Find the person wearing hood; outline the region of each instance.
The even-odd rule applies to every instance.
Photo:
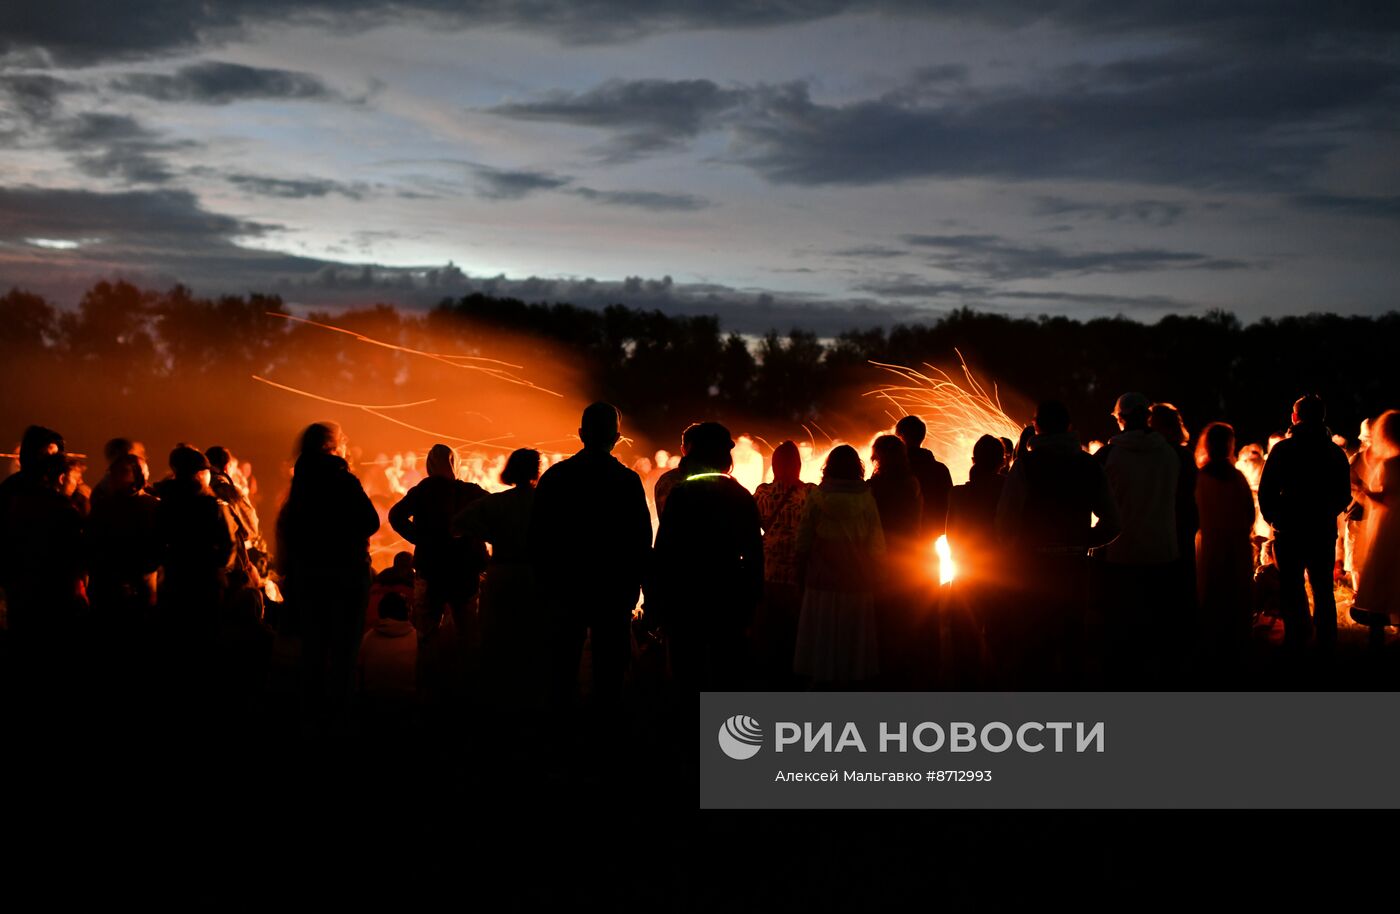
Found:
[[[1094,455],[1105,470],[1123,528],[1119,536],[1098,553],[1103,580],[1103,620],[1108,638],[1108,662],[1111,679],[1131,685],[1150,685],[1185,658],[1182,641],[1194,621],[1181,616],[1177,570],[1181,547],[1177,534],[1178,486],[1182,470],[1181,459],[1172,443],[1150,427],[1150,401],[1140,393],[1125,393],[1117,400],[1113,414],[1121,430]]]
[[[653,574],[647,589],[647,609],[669,636],[674,679],[679,693],[742,687],[745,655],[745,631],[763,594],[764,564],[761,521],[754,497],[730,475],[734,443],[728,429],[715,421],[696,425],[686,459],[689,475],[671,488],[659,526],[654,552]]]
[[[311,719],[341,716],[347,711],[354,680],[355,658],[362,637],[371,572],[369,539],[380,527],[379,515],[357,478],[348,470],[346,438],[338,424],[326,422],[313,424],[303,432],[288,494],[277,520],[277,565],[283,576],[282,589],[288,609],[299,621],[303,636],[301,667],[305,709]]]
[[[865,469],[856,450],[847,444],[832,449],[824,465],[822,482],[807,497],[799,526],[796,546],[804,587],[796,640],[794,671],[815,683],[861,683],[880,674],[875,596],[880,588],[886,545],[878,508],[864,477]]]
[[[472,601],[476,597],[487,557],[484,543],[479,538],[454,536],[451,521],[470,504],[487,495],[483,487],[456,478],[456,455],[449,446],[438,443],[431,448],[427,458],[427,475],[412,486],[388,513],[389,523],[395,532],[414,547],[415,587],[413,621],[422,639],[430,639],[437,633],[445,610],[450,610],[460,647],[473,641],[476,630]]]
[[[1333,442],[1325,423],[1327,407],[1320,396],[1307,395],[1294,402],[1290,432],[1270,450],[1259,484],[1259,503],[1262,516],[1272,527],[1280,582],[1280,607],[1285,623],[1285,644],[1296,652],[1307,643],[1311,628],[1315,626],[1318,646],[1327,652],[1336,645],[1337,625],[1333,577],[1339,516],[1352,501],[1351,467],[1344,450]],[[1310,621],[1305,578],[1312,592],[1313,614]]]
[[[814,486],[801,480],[801,456],[796,444],[786,439],[775,448],[771,458],[773,481],[759,484],[754,493],[763,531],[765,593],[755,624],[758,651],[766,680],[775,687],[790,685],[792,680],[792,664],[797,623],[800,610],[802,586],[797,567],[796,536],[805,501]]]
[[[1089,581],[1088,552],[1113,542],[1122,528],[1105,471],[1082,447],[1072,428],[1067,408],[1055,400],[1039,404],[1033,422],[1021,435],[1016,459],[1006,479],[996,508],[996,528],[1008,565],[999,577],[1006,588],[1005,612],[991,617],[987,635],[1003,686],[1044,688],[1055,676],[1070,681],[1083,670]]]

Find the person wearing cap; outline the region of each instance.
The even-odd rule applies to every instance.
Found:
[[[673,675],[678,694],[711,689],[741,688],[746,665],[745,631],[763,594],[764,562],[761,521],[755,499],[731,474],[734,443],[727,427],[713,421],[694,426],[685,465],[689,474],[671,489],[657,534],[652,575],[647,586],[647,612],[670,638]]]
[[[156,526],[164,572],[157,597],[162,626],[174,637],[188,636],[197,640],[213,639],[217,632],[223,598],[237,558],[237,524],[230,510],[210,489],[211,468],[208,459],[198,449],[182,444],[172,450],[168,459],[172,476],[157,484]]]
[[[1104,580],[1103,620],[1108,637],[1108,664],[1110,677],[1122,684],[1149,685],[1185,656],[1171,656],[1170,647],[1179,647],[1178,629],[1193,622],[1181,617],[1175,573],[1180,552],[1177,530],[1177,494],[1182,465],[1173,444],[1150,427],[1151,401],[1142,393],[1128,392],[1119,397],[1112,414],[1120,429],[1095,455],[1105,471],[1122,526],[1121,535],[1097,553]]]
[[[1307,395],[1294,402],[1290,432],[1270,450],[1259,484],[1260,511],[1273,530],[1280,588],[1279,601],[1285,624],[1285,644],[1295,653],[1307,643],[1311,629],[1315,626],[1318,646],[1327,652],[1336,645],[1337,625],[1333,577],[1339,516],[1352,501],[1351,466],[1344,451],[1332,441],[1325,423],[1327,407],[1320,396]],[[1312,592],[1313,612],[1310,621],[1305,579]]]

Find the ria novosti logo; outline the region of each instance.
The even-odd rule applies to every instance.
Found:
[[[753,757],[761,747],[763,736],[761,725],[754,718],[744,715],[736,715],[727,719],[721,726],[718,733],[719,746],[730,759],[743,760]]]

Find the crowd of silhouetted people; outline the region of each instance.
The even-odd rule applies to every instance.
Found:
[[[75,664],[118,692],[132,681],[190,702],[247,711],[265,699],[280,663],[284,698],[307,726],[407,726],[424,705],[460,703],[501,710],[620,709],[630,693],[649,692],[686,703],[700,690],[835,688],[1147,688],[1248,684],[1259,614],[1282,619],[1287,662],[1326,665],[1337,647],[1337,584],[1354,593],[1351,615],[1383,649],[1386,627],[1400,622],[1400,538],[1393,501],[1400,488],[1400,413],[1389,410],[1364,426],[1359,441],[1333,440],[1320,397],[1298,399],[1286,435],[1239,455],[1230,425],[1211,422],[1193,441],[1176,408],[1129,392],[1113,408],[1121,432],[1091,451],[1082,445],[1064,405],[1043,401],[1018,442],[983,434],[961,485],[924,445],[925,423],[906,415],[864,455],[844,443],[827,453],[819,483],[803,482],[800,449],[789,440],[772,449],[766,480],[752,494],[732,476],[735,441],[724,424],[703,421],[684,429],[679,462],[645,479],[611,454],[621,437],[619,411],[603,402],[583,410],[578,453],[543,467],[540,452],[520,448],[502,463],[499,492],[465,481],[454,450],[442,443],[394,470],[387,524],[409,547],[376,573],[369,548],[383,517],[347,460],[347,438],[335,423],[314,423],[303,432],[270,550],[254,507],[255,479],[226,447],[175,447],[162,478],[154,481],[142,446],[122,438],[107,443],[105,476],[89,489],[61,434],[36,425],[23,433],[18,470],[0,483],[0,582],[5,598],[5,657],[14,682],[40,696],[72,684]]]

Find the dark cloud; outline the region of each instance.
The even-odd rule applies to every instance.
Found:
[[[1078,69],[1042,86],[995,91],[968,90],[934,105],[912,104],[892,96],[831,106],[813,100],[805,83],[752,89],[742,112],[728,121],[733,134],[733,161],[748,165],[775,183],[863,185],[929,177],[1066,178],[1139,182],[1200,187],[1299,188],[1320,170],[1328,156],[1350,139],[1346,131],[1384,114],[1400,84],[1400,64],[1375,59],[1300,59],[1279,55],[1243,59],[1138,61],[1158,75],[1126,78],[1102,66],[1091,79]]]
[[[3,102],[0,117],[10,117],[27,124],[39,124],[52,119],[59,105],[61,97],[78,91],[82,88],[79,84],[43,73],[0,73],[0,98]]]
[[[1179,269],[1229,270],[1248,268],[1243,261],[1216,258],[1198,253],[1156,249],[1078,252],[1045,245],[1022,245],[999,236],[978,234],[953,234],[937,235],[916,234],[903,236],[904,242],[928,251],[930,264],[946,270],[1000,280],[1011,280],[1073,275],[1134,273]]]
[[[115,178],[130,184],[152,183],[157,184],[170,181],[175,175],[163,157],[167,152],[194,147],[192,141],[171,141],[129,115],[86,112],[73,116],[56,119],[48,126],[46,142],[52,148],[70,153],[74,163],[83,173],[93,177]]]
[[[628,191],[600,190],[588,187],[579,187],[569,191],[574,195],[603,205],[629,207],[658,211],[693,211],[706,208],[711,205],[709,201],[697,196],[689,194],[648,191]]]
[[[973,283],[927,281],[914,276],[905,275],[882,280],[864,282],[853,287],[853,291],[870,293],[884,298],[911,299],[996,310],[1022,309],[1028,304],[1058,310],[1181,311],[1198,310],[1198,305],[1162,295],[1129,295],[1075,292],[1062,290],[1032,290],[1010,289]]]
[[[111,81],[111,87],[118,91],[139,95],[159,101],[222,105],[238,101],[261,99],[302,100],[324,100],[339,97],[325,83],[311,74],[279,69],[261,68],[226,62],[206,61],[182,67],[172,74],[137,73],[123,76]]]
[[[1165,227],[1174,224],[1186,211],[1186,205],[1166,201],[1145,199],[1122,202],[1100,202],[1070,199],[1053,196],[1040,196],[1035,201],[1035,215],[1105,220],[1113,222],[1136,222],[1158,227]]]
[[[894,278],[866,281],[853,286],[853,291],[864,292],[884,297],[897,298],[916,298],[933,299],[953,297],[958,298],[985,298],[990,290],[987,286],[958,282],[935,282],[923,280],[912,276],[902,276]]]
[[[516,200],[539,191],[556,190],[571,183],[571,178],[540,171],[521,169],[502,169],[481,165],[470,165],[477,179],[476,190],[479,196],[494,200]]]
[[[361,183],[349,184],[335,180],[315,178],[288,179],[248,174],[234,173],[225,175],[225,179],[239,188],[256,195],[269,197],[292,199],[320,198],[335,194],[354,200],[364,199],[369,189]]]
[[[747,90],[725,89],[709,80],[613,80],[581,93],[556,92],[534,101],[502,104],[489,109],[494,114],[520,120],[543,121],[606,129],[615,135],[599,150],[605,159],[616,162],[675,148],[716,123],[719,116],[744,101],[749,94]]]
[[[907,256],[910,252],[906,249],[877,245],[865,245],[830,251],[830,256],[851,258],[883,260]]]
[[[695,195],[641,190],[603,190],[585,186],[572,187],[574,178],[549,172],[525,169],[502,169],[476,164],[468,164],[477,179],[476,190],[479,196],[493,200],[517,200],[537,192],[560,191],[600,205],[628,207],[657,211],[694,211],[710,206],[709,201]]]
[[[18,242],[35,237],[54,239],[102,239],[103,243],[142,246],[176,246],[184,250],[208,244],[229,242],[235,237],[260,236],[274,227],[204,210],[194,195],[184,190],[147,190],[103,193],[86,190],[21,186],[0,188],[0,241]]]
[[[1307,209],[1335,213],[1341,215],[1370,217],[1385,219],[1400,219],[1400,196],[1376,196],[1372,197],[1314,193],[1297,195],[1291,199],[1294,204]]]
[[[1212,40],[1238,48],[1267,48],[1287,44],[1380,43],[1400,29],[1400,13],[1393,4],[1267,2],[1260,0],[1230,3],[1184,5],[1172,0],[1122,0],[1114,2],[1011,0],[631,0],[474,0],[230,0],[216,4],[200,0],[127,0],[121,3],[79,3],[58,0],[41,4],[9,2],[0,6],[0,55],[47,58],[64,65],[85,65],[106,60],[154,58],[241,36],[248,26],[302,23],[346,29],[367,29],[389,24],[417,23],[440,29],[502,26],[552,35],[566,42],[620,42],[660,32],[695,29],[750,29],[808,22],[849,11],[971,21],[1010,29],[1039,24],[1103,35],[1140,34]]]

